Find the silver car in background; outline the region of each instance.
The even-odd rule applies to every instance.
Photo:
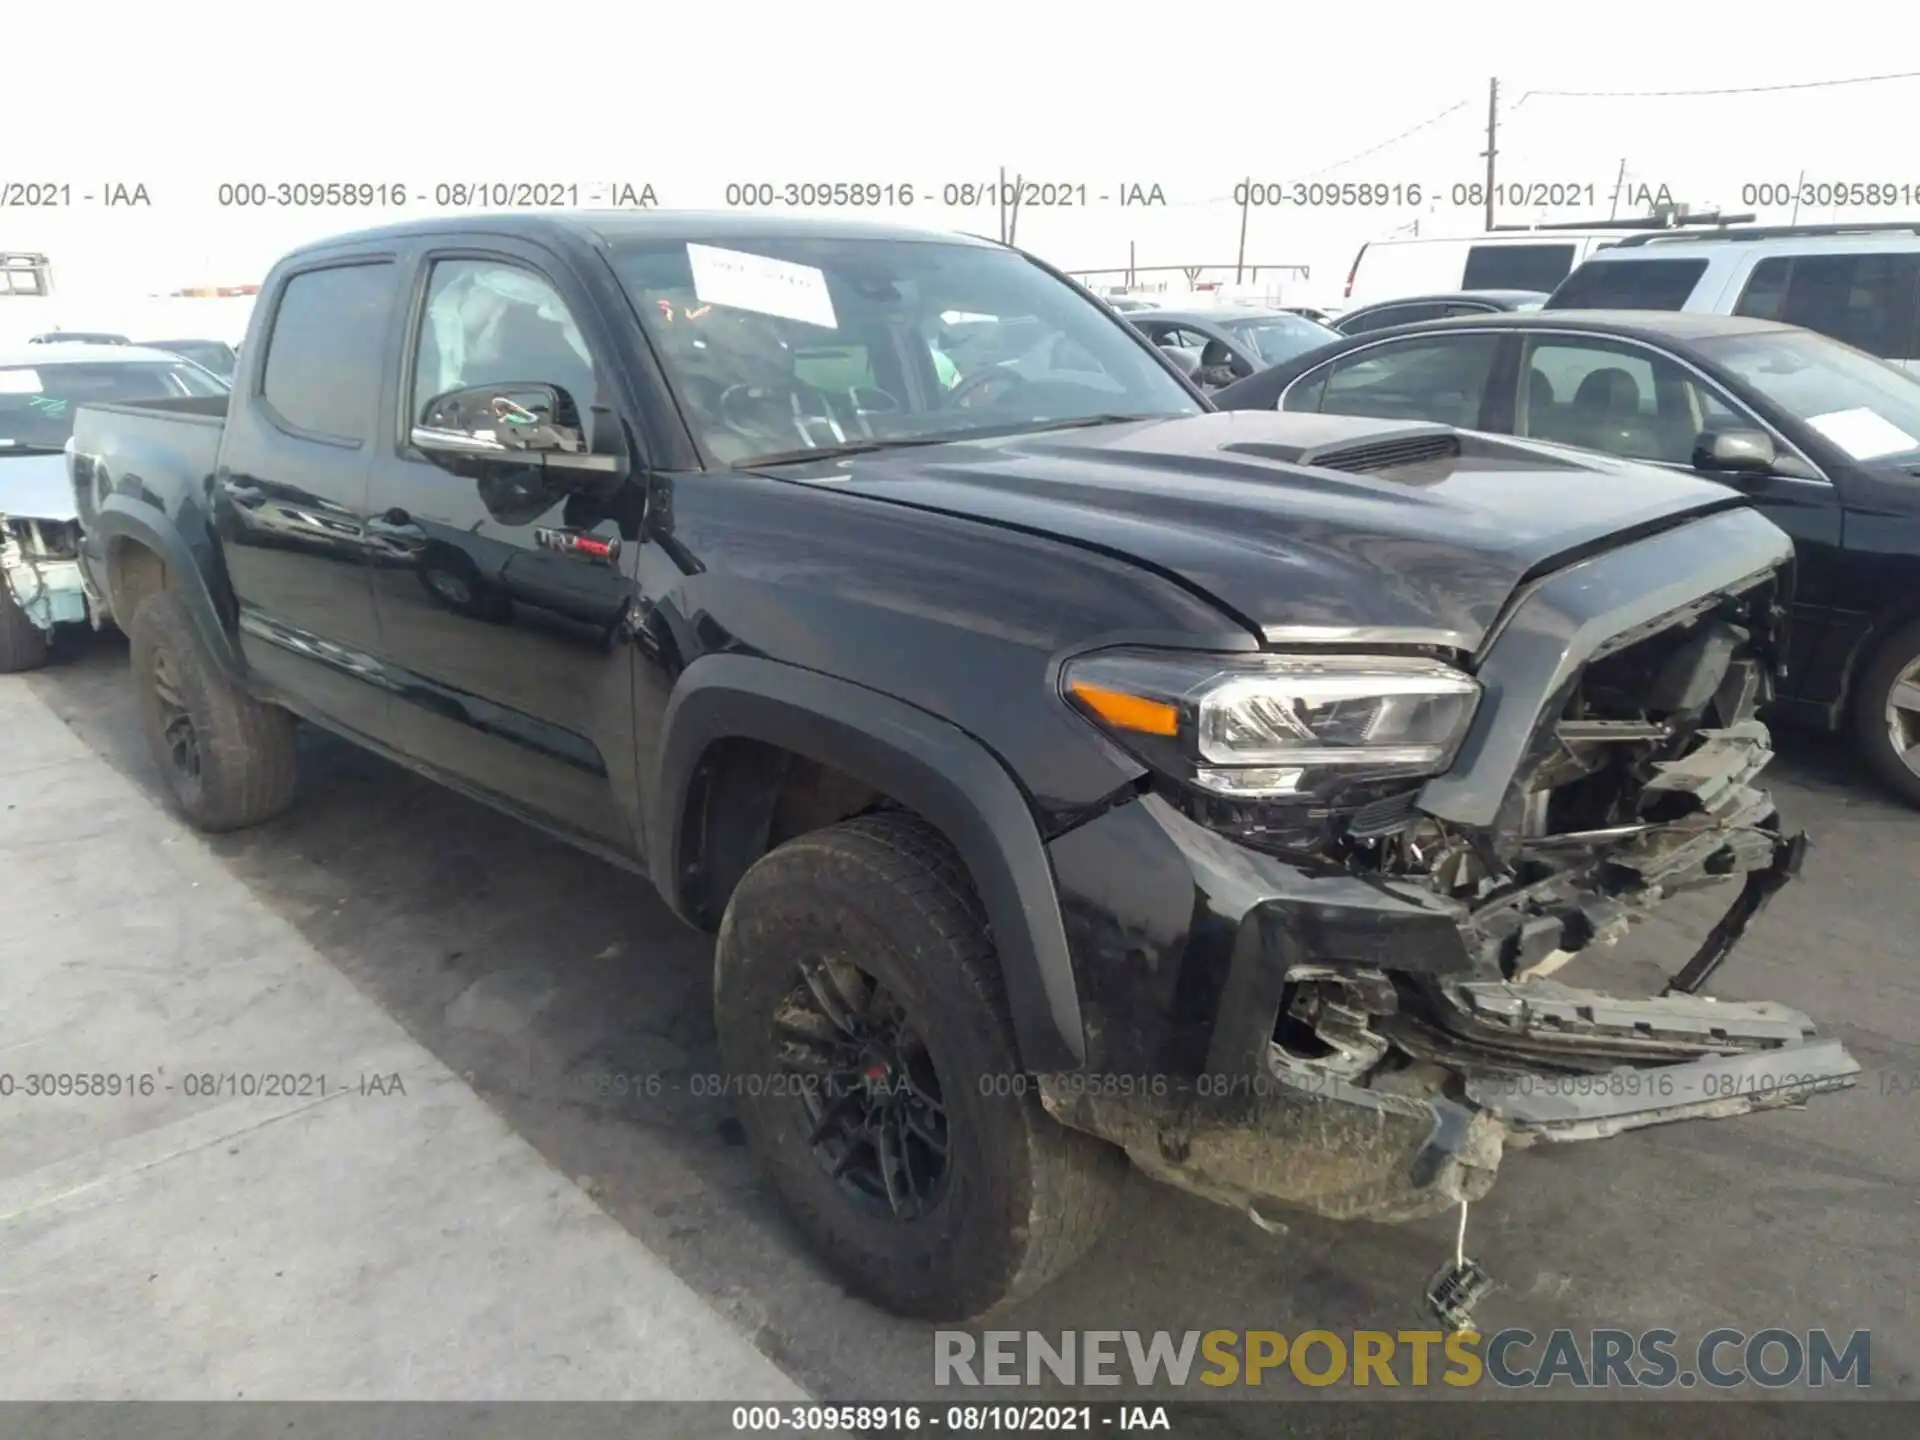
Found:
[[[75,412],[82,404],[223,395],[229,387],[202,366],[175,354],[124,344],[47,343],[0,350],[0,674],[29,670],[46,663],[57,627],[90,623],[97,627],[107,619],[103,603],[86,592],[77,560],[80,534],[77,505],[66,454]]]

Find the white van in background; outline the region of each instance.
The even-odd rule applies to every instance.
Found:
[[[1361,246],[1348,273],[1344,294],[1348,305],[1355,306],[1412,295],[1491,289],[1551,292],[1589,255],[1632,232],[1629,231],[1536,231],[1484,234],[1465,237],[1424,237],[1370,241]]]
[[[1347,308],[1414,295],[1440,294],[1469,290],[1517,290],[1551,292],[1591,255],[1631,235],[1655,231],[1664,234],[1706,233],[1753,217],[1704,215],[1664,223],[1644,218],[1611,225],[1603,222],[1588,228],[1547,228],[1486,232],[1464,237],[1417,237],[1376,240],[1362,244],[1346,277],[1345,300]]]

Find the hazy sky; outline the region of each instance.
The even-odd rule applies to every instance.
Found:
[[[1816,23],[1779,27],[1721,7],[1634,3],[1281,6],[1221,0],[1169,9],[1029,3],[626,6],[566,0],[408,7],[351,0],[276,6],[201,0],[184,9],[64,0],[39,21],[38,64],[8,64],[0,114],[10,140],[0,182],[68,182],[77,203],[69,210],[0,210],[0,248],[49,251],[64,294],[255,279],[287,245],[387,218],[432,214],[435,184],[477,180],[652,184],[664,206],[720,207],[729,180],[911,183],[923,194],[900,219],[995,234],[998,211],[943,208],[940,187],[1010,172],[1112,194],[1124,185],[1161,186],[1166,208],[1025,209],[1016,241],[1069,269],[1125,264],[1131,240],[1141,263],[1231,263],[1238,243],[1237,181],[1322,179],[1424,187],[1421,208],[1255,209],[1248,229],[1247,260],[1312,266],[1311,291],[1336,293],[1357,245],[1420,218],[1424,234],[1477,230],[1480,210],[1451,205],[1451,185],[1480,180],[1489,75],[1501,78],[1500,179],[1592,187],[1595,199],[1546,216],[1507,206],[1502,221],[1605,215],[1622,160],[1631,185],[1668,186],[1676,199],[1740,209],[1745,184],[1857,180],[1920,191],[1911,138],[1920,80],[1738,95],[1630,98],[1559,94],[1778,86],[1920,68],[1920,23],[1895,6],[1827,0]],[[397,182],[421,197],[401,211],[221,209],[223,181]],[[114,182],[147,186],[150,208],[104,209],[78,200]],[[1920,218],[1919,203],[1872,212],[1876,218]],[[1802,210],[1800,219],[1864,218],[1866,212]]]

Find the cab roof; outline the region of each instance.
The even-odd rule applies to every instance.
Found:
[[[756,239],[867,240],[965,245],[1000,249],[996,241],[963,233],[878,222],[748,211],[710,211],[639,209],[589,211],[451,214],[343,233],[316,240],[289,252],[288,258],[330,250],[344,245],[431,237],[484,234],[540,241],[583,239],[614,245],[632,241],[735,241]]]

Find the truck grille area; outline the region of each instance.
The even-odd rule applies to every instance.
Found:
[[[1587,946],[1616,941],[1631,924],[1674,894],[1729,881],[1774,864],[1781,842],[1773,800],[1753,783],[1772,757],[1771,736],[1756,711],[1770,698],[1779,610],[1772,582],[1736,596],[1709,600],[1617,640],[1586,666],[1557,711],[1544,719],[1493,833],[1462,831],[1411,809],[1383,834],[1360,843],[1388,877],[1411,881],[1466,907],[1462,931],[1480,973],[1508,978],[1547,973]]]

